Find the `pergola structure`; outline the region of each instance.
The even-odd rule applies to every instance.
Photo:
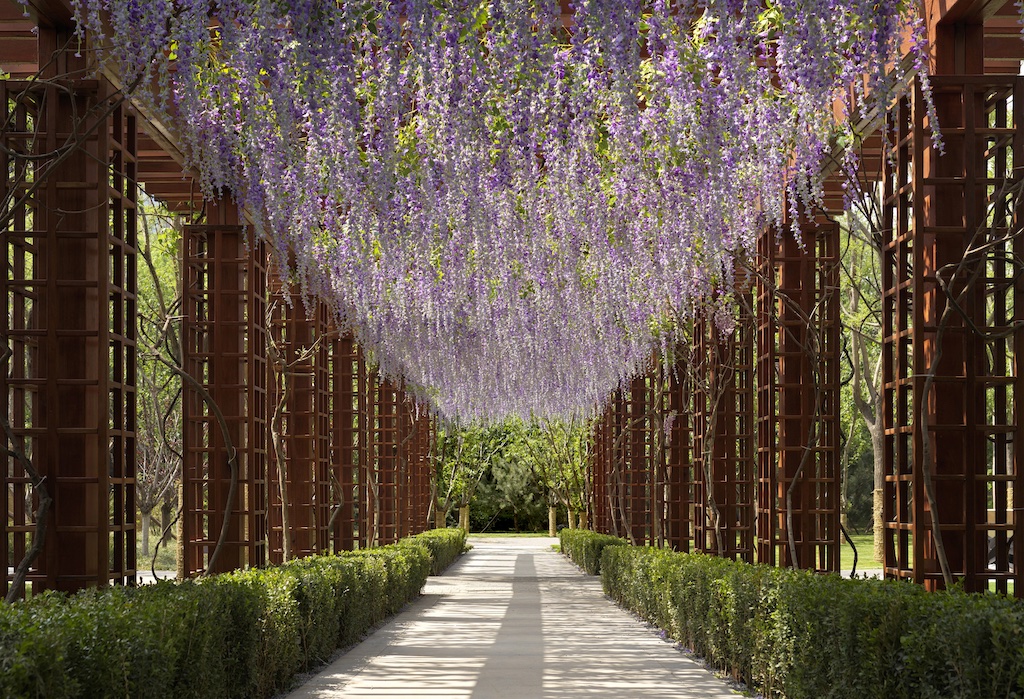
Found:
[[[432,422],[398,385],[380,378],[354,340],[333,330],[322,302],[296,299],[273,273],[270,251],[246,236],[245,216],[228,202],[203,203],[192,173],[184,171],[173,128],[115,98],[114,76],[96,75],[69,47],[72,14],[67,0],[30,0],[27,20],[19,2],[0,1],[0,62],[6,126],[1,136],[5,210],[4,343],[9,350],[0,395],[12,432],[4,470],[0,558],[7,567],[3,590],[31,544],[36,507],[25,459],[43,476],[52,499],[45,547],[28,574],[34,591],[132,583],[135,579],[135,376],[136,210],[139,187],[186,218],[182,243],[184,315],[181,364],[184,374],[183,575],[279,562],[286,548],[298,556],[390,542],[427,527]],[[1024,113],[1020,62],[1024,54],[1013,3],[1006,0],[926,0],[935,102],[946,146],[942,155],[929,147],[929,119],[916,81],[903,102],[865,120],[862,164],[884,193],[883,270],[886,574],[939,588],[944,580],[938,548],[967,590],[1024,588],[1012,547],[1022,527],[1017,403],[1023,284],[1009,256],[1024,253],[1009,189],[1019,181]],[[754,258],[736,272],[738,319],[730,335],[698,318],[692,344],[614,393],[594,428],[592,467],[594,527],[644,543],[819,570],[836,570],[839,559],[839,349],[837,217],[844,207],[839,175],[829,180],[826,209],[799,226],[801,239],[765,229]],[[891,139],[878,136],[889,122]]]
[[[308,310],[275,275],[267,246],[246,236],[245,217],[228,199],[204,204],[191,173],[183,171],[172,127],[144,116],[119,97],[110,76],[92,76],[93,69],[75,55],[68,2],[32,3],[30,19],[16,2],[0,2],[0,60],[10,79],[0,82],[4,107],[2,194],[11,202],[2,239],[9,264],[3,280],[4,342],[10,350],[0,392],[13,434],[9,444],[37,469],[52,499],[44,548],[27,574],[35,592],[135,582],[135,363],[138,352],[135,309],[137,205],[140,188],[185,217],[182,244],[183,459],[180,574],[218,572],[282,561],[286,536],[293,557],[386,543],[426,529],[432,423],[400,386],[379,380],[356,343],[331,329],[323,302]],[[3,593],[30,545],[36,522],[30,475],[13,452],[2,470]],[[288,502],[288,527],[284,526],[282,494]]]
[[[1016,349],[1023,339],[1024,310],[1019,262],[1023,249],[1015,203],[1024,143],[1023,45],[1015,4],[998,0],[925,0],[923,9],[931,46],[931,83],[945,151],[930,148],[930,127],[920,81],[914,76],[907,97],[885,114],[873,114],[857,127],[863,140],[860,177],[882,193],[883,411],[886,471],[884,492],[885,574],[939,588],[945,582],[937,545],[944,548],[949,574],[971,592],[993,588],[1024,596],[1022,566],[1014,565],[1014,539],[1020,540],[1024,518],[1014,516],[1024,505],[1017,445],[1022,437],[1017,398],[1022,388]],[[678,367],[682,403],[634,405],[645,397],[631,392],[630,415],[663,410],[694,427],[689,444],[655,449],[642,472],[616,450],[624,432],[645,429],[641,423],[621,421],[623,393],[614,394],[595,429],[593,458],[595,523],[606,533],[629,534],[617,523],[627,520],[665,533],[654,543],[737,558],[825,571],[838,570],[840,542],[839,415],[838,218],[844,213],[843,180],[837,173],[826,182],[826,209],[800,227],[800,238],[764,229],[746,277],[739,273],[739,319],[731,336],[709,330],[710,322],[695,323],[694,345]],[[616,483],[639,478],[648,484],[648,499],[633,512],[615,489]],[[673,464],[671,483],[653,476],[682,452],[690,462]],[[668,503],[689,503],[685,516]]]

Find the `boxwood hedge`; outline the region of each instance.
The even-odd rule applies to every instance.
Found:
[[[853,579],[742,563],[699,554],[685,554],[645,547],[605,546],[600,560],[603,589],[612,599],[660,627],[719,670],[730,673],[768,697],[811,698],[829,697],[966,698],[1024,697],[1024,602],[994,594],[970,595],[958,591],[930,593],[911,583],[869,579]],[[574,536],[598,540],[598,535],[581,533]]]
[[[418,595],[431,569],[439,570],[461,552],[466,537],[460,529],[414,536],[393,546],[300,559],[279,567],[234,572],[201,580],[167,581],[136,588],[115,587],[89,590],[70,596],[50,592],[13,605],[0,605],[0,697],[269,697],[287,688],[294,674],[325,662],[336,648],[348,645]]]
[[[429,549],[432,559],[431,575],[439,575],[461,555],[466,546],[466,531],[460,528],[432,529],[417,536],[416,541],[424,545]]]
[[[627,541],[617,537],[600,534],[587,530],[575,529],[562,529],[559,533],[560,546],[561,552],[568,556],[575,564],[591,575],[597,575],[600,571],[600,564],[602,552],[606,546],[627,545]]]

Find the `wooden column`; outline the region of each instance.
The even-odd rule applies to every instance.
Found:
[[[759,446],[758,453],[758,562],[826,571],[839,569],[839,368],[838,225],[828,222],[801,226],[799,241],[788,229],[779,236],[772,230],[765,230],[759,238],[758,317]]]
[[[639,545],[644,545],[650,541],[651,449],[651,432],[648,414],[651,401],[651,391],[648,375],[641,375],[633,379],[626,395],[628,416],[626,444],[628,451],[628,455],[625,461],[625,485],[627,538]]]
[[[115,91],[103,80],[85,80],[86,66],[70,52],[56,52],[71,35],[41,26],[36,37],[37,65],[47,65],[43,78],[63,77],[62,84],[0,81],[0,91],[11,125],[4,133],[2,193],[12,204],[5,216],[4,247],[9,268],[3,279],[7,347],[13,352],[0,379],[3,407],[20,447],[45,479],[53,504],[48,516],[46,546],[27,576],[34,593],[50,589],[67,591],[135,580],[135,488],[136,118],[123,104],[106,113]],[[21,463],[8,456],[3,471],[3,533],[0,554],[6,572],[20,562],[31,543],[37,503]],[[80,144],[60,162],[56,158],[72,133],[83,134]],[[5,594],[11,573],[3,575]]]
[[[724,333],[707,319],[700,319],[697,324],[697,364],[695,376],[699,377],[694,388],[694,497],[693,518],[695,550],[751,562],[754,555],[754,418],[753,325],[750,294],[745,279],[737,291],[734,328]]]
[[[360,548],[367,548],[377,544],[376,509],[376,463],[373,446],[376,404],[376,372],[371,372],[361,351],[358,358],[357,375],[357,411],[359,444],[358,453],[358,521],[359,525],[358,538]]]
[[[596,418],[593,426],[592,445],[590,457],[590,467],[592,484],[591,499],[591,525],[595,532],[608,534],[612,532],[611,509],[612,496],[610,475],[612,467],[610,441],[612,406],[609,401],[600,417]]]
[[[351,334],[333,337],[331,344],[332,354],[332,464],[337,491],[336,499],[342,507],[335,517],[332,529],[334,551],[353,550],[356,542],[357,482],[359,436],[358,393],[359,350]]]
[[[689,357],[677,359],[675,370],[667,376],[666,428],[665,461],[666,465],[665,512],[666,523],[664,531],[665,545],[674,550],[686,552],[690,551],[690,513],[693,464],[691,450],[691,399],[687,365]]]
[[[1023,595],[1020,568],[1011,563],[1011,541],[1023,532],[1014,512],[1022,506],[1018,450],[1013,447],[1023,437],[1017,410],[1020,373],[1012,358],[1021,340],[1022,287],[1014,257],[1022,253],[1015,203],[1005,190],[1020,177],[1011,170],[1024,160],[1020,131],[1024,120],[1024,82],[1017,76],[934,75],[934,100],[945,143],[943,155],[930,147],[927,108],[919,85],[889,116],[898,137],[887,161],[883,294],[886,480],[885,497],[886,575],[913,580],[935,590],[944,586],[933,522],[937,518],[951,575],[962,580],[966,591],[1007,590],[1011,581],[1018,596]],[[959,40],[937,43],[938,64],[957,71],[984,55],[974,28],[944,29]],[[929,473],[934,487],[934,509],[925,487]],[[966,250],[984,251],[966,258]]]
[[[300,298],[293,296],[288,303],[283,281],[272,271],[271,287],[273,309],[271,331],[278,359],[270,365],[272,386],[270,410],[270,429],[281,431],[279,442],[283,452],[277,455],[283,462],[289,524],[285,532],[280,466],[272,460],[270,469],[269,526],[270,558],[275,562],[282,560],[284,551],[283,537],[288,535],[292,557],[302,557],[327,551],[329,545],[330,481],[329,428],[325,417],[328,407],[328,358],[326,310],[315,301],[308,314]],[[280,411],[280,419],[275,422],[275,411]]]
[[[185,226],[182,243],[183,294],[182,359],[184,371],[204,390],[200,392],[191,381],[183,381],[183,415],[182,532],[186,576],[204,572],[224,526],[225,512],[230,510],[224,546],[211,570],[218,572],[266,564],[267,375],[265,309],[266,255],[263,243],[249,244],[236,207],[224,200],[207,206],[207,226]],[[229,500],[232,479],[231,454],[235,455],[237,485],[233,499]],[[230,450],[224,436],[218,411],[227,429]],[[215,406],[204,399],[203,392],[209,395]]]

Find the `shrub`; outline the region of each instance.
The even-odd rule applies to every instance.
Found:
[[[844,578],[742,563],[709,556],[629,546],[606,546],[601,559],[602,583],[608,596],[666,630],[716,667],[757,688],[765,697],[813,698],[822,697],[958,697],[963,698],[1024,697],[1024,602],[997,595],[968,595],[958,591],[931,593],[906,582]]]
[[[73,596],[50,593],[0,608],[0,697],[92,697],[115,696],[148,697],[270,697],[286,688],[297,671],[314,667],[329,658],[335,648],[355,642],[361,634],[419,594],[431,568],[429,548],[415,537],[396,545],[363,551],[304,558],[279,567],[241,571],[194,581],[168,581],[137,588],[118,587],[84,591]]]
[[[599,534],[592,531],[579,529],[562,529],[559,534],[561,552],[566,555],[578,566],[590,575],[597,575],[600,571],[600,562],[603,549],[608,546],[628,545],[627,540],[607,535]]]
[[[430,575],[439,575],[454,562],[465,549],[466,541],[466,531],[460,528],[431,529],[411,538],[429,549],[432,561]]]

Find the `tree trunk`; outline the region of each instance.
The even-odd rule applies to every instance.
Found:
[[[873,426],[869,425],[869,433],[871,437],[874,463],[873,518],[873,539],[874,557],[876,561],[884,563],[884,519],[883,515],[885,471],[884,464],[884,433],[882,427],[881,420],[877,420]],[[876,415],[882,415],[879,410]]]
[[[167,527],[172,520],[173,522],[176,503],[172,501],[172,490],[165,497],[162,502],[160,510],[160,525],[162,531],[166,530],[166,534],[162,534],[162,543],[167,544],[170,539],[174,538],[174,532]]]
[[[873,548],[874,560],[884,564],[884,527],[883,512],[884,490],[880,488],[873,489]]]
[[[141,512],[141,555],[144,557],[149,557],[150,553],[149,542],[152,517],[152,512]]]
[[[435,505],[434,518],[434,525],[436,529],[442,529],[446,528],[446,514],[442,507],[441,507],[439,503]]]
[[[570,530],[577,529],[577,512],[570,510],[568,510],[568,526]]]
[[[459,511],[459,527],[465,531],[468,535],[470,529],[469,514],[470,508],[468,504],[460,506]]]
[[[557,506],[549,506],[548,511],[549,533],[551,537],[557,536]]]
[[[579,514],[579,521],[578,525],[580,529],[589,529],[589,519],[588,514],[586,510],[582,510]]]
[[[179,517],[176,527],[176,556],[177,578],[183,581],[187,576],[185,552],[185,543],[183,533],[184,520],[188,513],[186,513],[181,517]],[[178,501],[183,502],[182,484],[180,480],[177,485]]]

